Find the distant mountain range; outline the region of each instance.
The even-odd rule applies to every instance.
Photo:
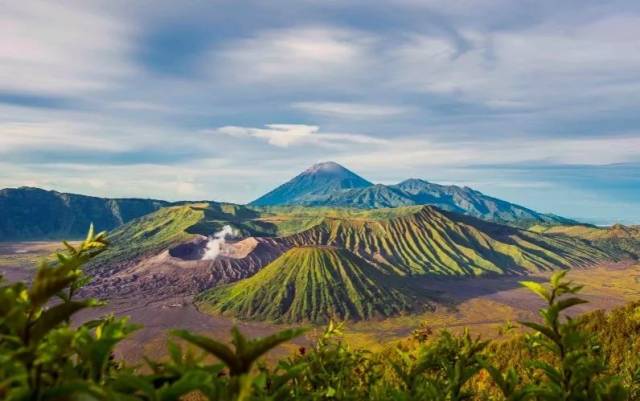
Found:
[[[97,230],[111,230],[125,223],[169,205],[169,202],[149,199],[112,199],[63,193],[28,187],[0,189],[0,241],[40,240],[47,239],[74,239],[83,237],[86,233],[89,226],[92,222]]]
[[[369,209],[419,205],[432,205],[444,210],[465,214],[489,221],[523,227],[535,224],[550,225],[570,225],[579,223],[572,220],[553,215],[545,214],[502,200],[491,197],[467,187],[439,185],[418,179],[409,179],[395,185],[376,185],[333,161],[314,165],[291,180],[252,202],[241,210],[245,213],[257,213],[257,209],[268,207],[294,206]],[[64,193],[28,187],[0,189],[0,241],[46,240],[53,239],[74,239],[82,237],[92,222],[97,230],[112,230],[132,220],[164,207],[189,203],[188,201],[172,202],[150,199],[114,199]],[[226,203],[227,207],[241,207]]]
[[[432,205],[444,210],[456,212],[495,222],[517,225],[544,224],[578,224],[572,220],[553,215],[540,213],[519,205],[488,196],[471,188],[452,185],[441,185],[418,179],[409,179],[394,185],[375,185],[335,162],[326,162],[314,165],[289,181],[250,203],[253,206],[277,206],[292,205],[367,208],[383,208],[413,205]]]

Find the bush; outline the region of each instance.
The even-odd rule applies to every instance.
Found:
[[[183,330],[173,331],[172,336],[184,345],[169,341],[167,361],[147,361],[147,369],[135,369],[113,359],[114,347],[137,328],[125,318],[106,317],[73,327],[70,319],[78,311],[100,305],[96,300],[76,299],[78,289],[89,281],[81,267],[108,247],[105,233],[95,235],[91,229],[86,239],[77,248],[65,243],[65,250],[57,254],[55,260],[41,263],[31,285],[0,282],[0,399],[5,400],[290,400],[393,400],[404,401],[521,400],[612,401],[640,399],[640,366],[637,355],[640,350],[640,314],[638,304],[631,304],[608,315],[600,312],[573,319],[562,316],[565,310],[584,301],[576,296],[581,287],[565,280],[565,272],[554,273],[548,286],[527,282],[522,283],[546,301],[547,307],[541,310],[542,322],[521,322],[530,332],[504,341],[483,341],[468,334],[455,335],[445,331],[435,335],[426,325],[414,334],[413,338],[376,353],[351,348],[341,340],[341,325],[332,322],[311,349],[301,348],[296,354],[272,364],[263,363],[260,358],[275,347],[303,333],[302,329],[291,329],[260,339],[246,339],[236,328],[232,330],[232,347],[213,339]]]

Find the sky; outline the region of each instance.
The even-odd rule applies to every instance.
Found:
[[[640,223],[640,2],[580,0],[396,0],[371,2],[363,0],[229,1],[7,1],[0,14],[0,187],[32,186],[107,197],[148,197],[172,200],[250,201],[319,161],[335,160],[373,182],[389,184],[413,177],[440,183],[462,185],[538,210],[600,223]]]

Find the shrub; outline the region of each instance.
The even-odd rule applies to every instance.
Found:
[[[565,272],[554,273],[547,287],[530,281],[522,284],[546,300],[547,306],[540,311],[542,322],[521,322],[531,331],[504,341],[483,341],[468,334],[456,335],[446,332],[435,333],[425,324],[412,338],[378,353],[351,348],[341,337],[342,325],[331,322],[313,346],[272,364],[263,363],[261,357],[278,345],[304,333],[303,329],[290,329],[259,339],[246,339],[235,327],[232,331],[232,346],[181,329],[171,334],[181,342],[168,342],[168,361],[147,360],[146,369],[135,369],[113,359],[113,352],[118,343],[137,328],[125,318],[105,317],[73,327],[71,318],[78,311],[100,305],[96,300],[77,298],[78,289],[89,281],[81,267],[108,247],[105,233],[95,234],[91,229],[86,239],[77,248],[67,244],[54,260],[40,263],[32,284],[0,282],[0,400],[159,400],[391,400],[406,401],[519,400],[614,401],[640,399],[640,365],[638,361],[640,322],[639,304],[631,304],[608,315],[600,312],[573,319],[562,315],[567,309],[584,301],[576,296],[581,287],[565,280]]]

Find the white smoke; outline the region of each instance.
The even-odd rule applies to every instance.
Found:
[[[202,260],[214,260],[218,257],[222,250],[228,236],[234,236],[234,231],[232,227],[228,225],[224,225],[222,230],[216,233],[209,237],[209,240],[206,246],[204,255],[202,256]]]

